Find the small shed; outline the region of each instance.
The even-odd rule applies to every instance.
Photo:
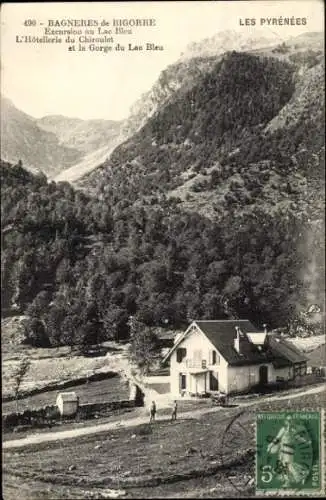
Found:
[[[79,403],[79,399],[75,392],[67,392],[65,393],[59,393],[56,400],[56,403],[58,407],[61,416],[73,416],[77,414]]]

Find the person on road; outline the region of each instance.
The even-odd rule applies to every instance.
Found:
[[[173,404],[172,414],[171,417],[171,421],[175,421],[177,418],[177,401],[175,400]]]
[[[156,406],[155,401],[152,401],[152,403],[150,409],[150,423],[155,421],[156,410]]]

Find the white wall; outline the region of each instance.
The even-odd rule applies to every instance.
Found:
[[[171,390],[171,394],[175,396],[179,396],[179,374],[181,373],[186,375],[186,383],[187,391],[192,392],[196,392],[195,387],[195,382],[190,372],[193,371],[185,365],[187,359],[194,360],[194,350],[201,350],[201,359],[206,361],[207,365],[207,369],[213,371],[217,375],[219,382],[219,390],[224,391],[227,385],[227,363],[213,345],[201,331],[196,328],[187,334],[184,340],[179,344],[177,348],[187,348],[187,354],[181,363],[177,363],[176,349],[172,354],[170,358],[170,368]],[[198,392],[204,391],[204,375],[198,373],[197,378],[197,388]],[[217,363],[219,358],[219,364],[213,365],[210,364],[210,350],[216,350],[217,354]],[[207,390],[209,390],[209,375],[207,372]]]
[[[268,366],[268,383],[272,383],[276,382],[277,377],[282,377],[286,380],[292,379],[293,374],[293,367],[287,367],[275,369],[271,363],[263,363],[259,365],[254,365],[234,367],[228,366],[228,392],[241,391],[245,391],[254,385],[259,384],[259,372],[260,366]]]
[[[253,386],[259,383],[259,367],[263,365],[248,365],[250,366],[228,366],[228,376],[227,393],[236,392],[246,391]],[[270,375],[270,365],[265,365],[263,366],[268,366],[268,379]]]

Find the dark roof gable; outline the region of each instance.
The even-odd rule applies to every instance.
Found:
[[[248,320],[223,320],[207,321],[193,321],[207,337],[229,364],[234,365],[252,364],[265,362],[266,359],[255,345],[250,340],[246,334],[260,331]],[[241,345],[240,353],[238,353],[234,347],[234,340],[236,336],[236,328],[238,326],[242,335],[240,336]]]

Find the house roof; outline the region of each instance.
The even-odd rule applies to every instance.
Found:
[[[272,362],[274,366],[278,368],[292,365],[296,363],[306,362],[307,358],[301,352],[290,343],[280,338],[273,335],[266,335],[264,345],[260,346],[256,345],[250,338],[248,334],[261,333],[249,320],[204,320],[202,321],[194,321],[191,325],[197,326],[229,364],[234,366],[241,365],[256,364]],[[164,358],[165,361],[183,340],[187,336],[190,326],[180,337]],[[234,348],[234,340],[237,334],[236,329],[238,326],[240,330],[240,340],[241,344],[240,353]]]
[[[266,362],[266,357],[259,350],[249,339],[246,334],[250,332],[259,332],[249,320],[204,320],[202,321],[194,321],[191,325],[196,325],[210,341],[218,351],[230,365],[237,365],[252,364]],[[234,339],[236,336],[236,327],[239,327],[241,334],[241,354],[237,352],[234,346]],[[189,328],[185,333],[179,338],[164,359],[166,360],[187,335]]]
[[[74,402],[78,400],[78,398],[75,392],[68,392],[64,393],[59,393],[57,397],[57,399],[61,399],[64,402]]]
[[[268,335],[266,338],[265,345],[266,350],[270,355],[273,360],[273,364],[275,367],[290,366],[297,363],[307,362],[307,357],[298,349],[291,343],[280,337],[272,335]]]
[[[264,362],[265,358],[254,344],[250,340],[246,334],[249,333],[260,332],[249,320],[217,320],[215,321],[195,321],[196,324],[200,329],[208,338],[224,358],[230,365],[249,364]],[[240,338],[241,346],[241,350],[239,354],[234,347],[234,340],[237,334],[235,330],[238,326],[242,334]]]

